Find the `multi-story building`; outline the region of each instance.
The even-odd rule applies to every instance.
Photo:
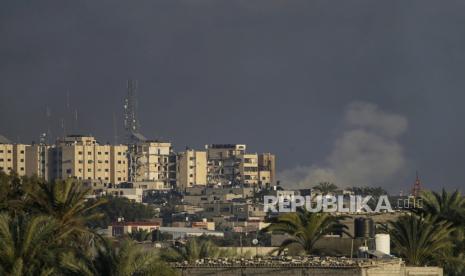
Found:
[[[26,148],[26,175],[31,176],[35,175],[48,181],[52,180],[53,172],[53,168],[52,163],[53,159],[52,157],[53,151],[53,147],[48,145],[42,144],[32,144]]]
[[[143,182],[147,181],[164,183],[162,184],[166,187],[174,186],[176,182],[176,156],[174,153],[170,142],[150,141],[146,141],[137,145],[136,173],[135,182]]]
[[[258,164],[259,180],[258,184],[261,186],[274,185],[276,182],[276,158],[274,154],[268,153],[263,153],[258,155]]]
[[[207,180],[209,184],[231,185],[239,184],[241,180],[240,171],[240,165],[242,157],[245,153],[246,149],[246,145],[242,144],[213,144],[211,145],[206,145],[207,153]]]
[[[178,154],[177,163],[177,182],[176,184],[178,189],[183,190],[189,187],[195,186],[206,185],[207,183],[207,153],[204,151],[198,151],[190,149],[185,151]]]
[[[2,139],[0,139],[0,170],[8,174],[14,171],[17,175],[22,176],[26,175],[26,149],[27,145],[23,144],[16,144],[10,143],[7,139],[2,136]]]
[[[257,185],[259,182],[258,158],[258,154],[254,153],[256,154],[244,154],[242,157],[240,164],[240,175],[242,183],[250,185]]]
[[[123,145],[101,145],[96,141],[94,137],[77,135],[66,136],[61,142],[59,142],[54,152],[54,165],[57,173],[56,178],[64,179],[71,177],[81,180],[96,181],[104,183],[109,183],[118,184],[127,181],[128,166],[126,157],[127,147]]]

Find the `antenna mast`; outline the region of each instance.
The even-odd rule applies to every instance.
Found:
[[[127,80],[127,95],[124,101],[124,128],[126,132],[126,137],[128,148],[128,169],[129,171],[128,176],[128,180],[133,183],[136,179],[138,167],[137,161],[140,157],[138,153],[137,147],[139,143],[146,140],[144,136],[140,134],[139,129],[140,125],[137,116],[137,98],[136,93],[138,84],[136,80]]]

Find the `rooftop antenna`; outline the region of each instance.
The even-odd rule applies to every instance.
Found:
[[[138,84],[137,80],[127,80],[127,95],[124,101],[124,127],[127,133],[127,142],[129,143],[133,142],[133,135],[139,132],[139,123],[137,117],[137,100],[136,93]]]
[[[45,116],[46,114],[47,131],[45,136],[43,137],[47,140],[45,140],[46,144],[52,136],[51,129],[50,124],[51,126],[51,110],[48,105],[47,107],[46,105]]]
[[[79,134],[78,127],[78,111],[79,110],[75,109],[74,116],[74,129],[77,135],[78,132]]]
[[[118,144],[118,140],[117,125],[116,115],[113,111],[113,122],[114,138],[114,144],[116,145]]]
[[[127,151],[128,161],[128,169],[129,167],[128,180],[133,183],[136,179],[137,171],[139,166],[137,162],[140,156],[137,150],[137,144],[141,142],[146,140],[144,136],[140,134],[139,129],[140,125],[137,116],[137,101],[136,92],[138,84],[136,80],[127,80],[127,95],[124,101],[124,128],[126,132],[126,139],[128,147],[128,153]]]

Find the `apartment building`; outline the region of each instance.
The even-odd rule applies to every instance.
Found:
[[[268,153],[263,153],[258,155],[258,164],[259,180],[258,184],[261,186],[274,185],[276,182],[276,158],[274,154]]]
[[[104,183],[109,183],[118,184],[127,181],[128,165],[126,156],[127,146],[121,145],[100,145],[92,136],[70,135],[61,140],[54,151],[54,165],[57,173],[56,178],[61,178],[63,179],[71,177],[81,180],[96,181]]]
[[[138,182],[150,181],[163,183],[164,187],[170,187],[176,185],[176,156],[174,153],[170,142],[152,141],[146,141],[137,145],[137,163],[136,176],[135,180]]]
[[[48,181],[52,180],[53,172],[52,173],[53,165],[52,167],[53,161],[52,155],[53,153],[53,147],[48,145],[42,144],[33,144],[26,147],[26,175],[31,176],[35,175]]]
[[[207,183],[207,153],[204,151],[198,151],[190,149],[185,151],[178,154],[177,163],[177,180],[176,185],[178,189],[183,190],[189,187],[198,186],[205,186]]]
[[[27,145],[23,144],[13,144],[3,137],[0,141],[0,170],[8,174],[12,172],[16,173],[20,176],[26,175],[26,149]]]
[[[240,165],[242,158],[246,150],[246,145],[242,144],[214,144],[210,145],[206,145],[207,155],[207,182],[210,184],[214,184],[227,185],[239,183],[241,182]]]
[[[257,185],[259,182],[258,158],[258,154],[254,153],[256,154],[244,154],[242,157],[240,164],[240,176],[242,183],[250,185]]]

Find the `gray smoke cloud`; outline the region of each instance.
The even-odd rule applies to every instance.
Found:
[[[389,190],[397,177],[405,172],[407,162],[402,146],[399,142],[399,138],[408,129],[408,120],[403,116],[383,111],[375,104],[364,102],[353,102],[347,106],[344,116],[344,130],[341,136],[337,138],[331,151],[323,163],[309,166],[300,166],[280,172],[279,177],[284,186],[291,188],[309,188],[321,182],[330,181],[341,187],[364,186],[381,186]]]

